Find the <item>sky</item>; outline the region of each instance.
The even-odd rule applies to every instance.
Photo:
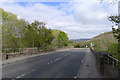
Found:
[[[47,28],[56,29],[62,30],[63,31],[67,33],[70,39],[90,38],[91,38],[101,33],[111,31],[112,29],[111,30],[112,23],[108,20],[108,16],[113,15],[118,13],[118,6],[117,2],[112,4],[112,0],[105,0],[101,3],[100,4],[100,0],[30,0],[9,0],[10,1],[5,0],[1,0],[0,8],[2,8],[6,11],[11,12],[17,15],[19,19],[24,19],[31,23],[32,22],[36,20],[38,20],[46,23]]]

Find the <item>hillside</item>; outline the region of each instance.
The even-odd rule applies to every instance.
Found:
[[[106,32],[108,33],[104,33],[97,36],[93,38],[92,38],[91,42],[95,45],[94,48],[96,52],[100,52],[103,51],[108,53],[112,55],[113,57],[118,58],[117,53],[118,55],[118,42],[114,37],[112,32]]]
[[[88,48],[91,42],[95,45],[94,46],[95,51],[99,52],[100,51],[107,51],[108,47],[113,43],[117,43],[117,41],[114,37],[112,33],[112,31],[110,32],[103,33],[94,37],[90,40],[85,41],[76,43],[74,46],[77,47],[75,46],[80,47],[85,47],[87,44]]]
[[[86,38],[83,38],[79,39],[72,39],[69,41],[77,41],[78,42],[90,40],[91,39]]]
[[[112,32],[105,32],[107,33],[103,33],[97,36],[92,38],[91,42],[96,46],[94,47],[96,51],[106,51],[111,44],[113,43],[117,43],[117,41],[114,37]]]

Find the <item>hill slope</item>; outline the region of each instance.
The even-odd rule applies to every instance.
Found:
[[[86,47],[86,44],[89,48],[91,41],[94,45],[94,47],[95,51],[99,52],[100,51],[107,51],[108,47],[109,46],[113,43],[117,43],[117,41],[114,37],[112,31],[110,32],[103,33],[99,35],[94,37],[90,40],[85,41],[76,43],[74,46],[77,47],[75,46],[80,47]]]
[[[114,37],[112,32],[108,32],[101,34],[93,38],[92,38],[91,42],[96,46],[94,47],[96,51],[106,51],[111,44],[113,43],[117,43],[117,41]]]
[[[90,40],[91,39],[86,38],[83,38],[79,39],[72,39],[69,41],[77,41],[78,42]]]

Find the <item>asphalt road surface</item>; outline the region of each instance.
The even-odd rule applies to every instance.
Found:
[[[76,78],[77,75],[80,68],[82,62],[85,55],[86,52],[87,54],[87,49],[70,49],[72,50],[68,50],[59,52],[54,52],[50,54],[39,56],[33,58],[27,59],[20,61],[4,65],[3,64],[2,73],[3,73],[2,76],[4,78],[15,78],[13,79],[22,78]]]

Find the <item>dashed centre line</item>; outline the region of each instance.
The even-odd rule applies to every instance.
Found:
[[[66,54],[65,55],[54,60],[47,63],[48,64],[55,62],[66,56],[70,55],[70,53]]]
[[[78,78],[76,76],[73,78]]]
[[[18,76],[16,79],[21,77],[22,76]]]
[[[17,77],[16,78],[16,79],[21,78],[30,73],[36,70],[37,69],[34,69],[28,72],[24,73],[21,75]],[[13,80],[15,80],[14,78]]]
[[[83,59],[82,62],[80,63],[83,63]]]

